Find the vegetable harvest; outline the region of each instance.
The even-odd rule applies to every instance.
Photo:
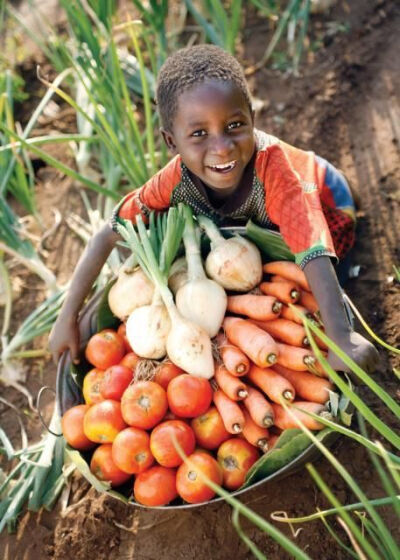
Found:
[[[200,503],[214,496],[198,475],[198,468],[232,492],[245,482],[248,469],[270,453],[284,430],[298,427],[293,414],[312,430],[322,430],[322,423],[308,415],[307,411],[321,417],[332,418],[326,406],[334,387],[307,344],[304,327],[289,312],[288,302],[309,289],[303,274],[296,264],[280,261],[263,264],[257,247],[238,236],[226,241],[213,223],[203,216],[196,217],[198,222],[212,239],[211,250],[206,256],[202,255],[196,228],[196,219],[188,206],[180,205],[162,216],[150,216],[148,229],[139,216],[135,229],[132,224],[122,221],[118,228],[138,263],[147,293],[147,301],[132,310],[132,299],[116,316],[123,321],[117,331],[107,329],[94,334],[87,344],[86,355],[92,367],[84,379],[84,405],[68,410],[63,419],[63,431],[68,443],[77,449],[97,448],[91,468],[94,475],[116,487],[134,477],[133,498],[144,505],[164,505],[179,498],[190,503]],[[272,284],[283,287],[271,295],[259,295],[248,291]],[[188,472],[176,447],[176,442],[196,467]],[[105,349],[94,344],[97,339],[114,347]],[[315,311],[315,304],[312,309],[296,306],[312,316]],[[68,430],[68,418],[73,418],[74,428]],[[185,258],[180,255],[181,247],[185,249]]]

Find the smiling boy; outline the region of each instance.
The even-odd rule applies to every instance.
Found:
[[[139,213],[145,217],[153,210],[162,211],[180,202],[188,203],[195,213],[207,215],[219,225],[244,224],[250,218],[259,225],[278,230],[296,257],[296,261],[303,269],[319,305],[326,332],[360,366],[372,372],[377,360],[377,352],[372,344],[351,328],[346,317],[342,295],[331,261],[344,256],[354,242],[354,208],[348,184],[332,165],[312,153],[297,149],[255,128],[250,96],[242,68],[234,58],[220,48],[209,44],[179,50],[167,59],[160,71],[157,84],[157,102],[162,125],[161,133],[174,158],[165,167],[140,188],[127,195],[116,207],[111,222],[92,238],[75,271],[67,298],[50,337],[50,347],[56,361],[62,351],[69,349],[73,360],[79,359],[79,341],[77,324],[79,311],[94,281],[119,238],[115,226],[118,217],[134,221]],[[337,356],[330,352],[329,360],[334,370],[347,369]]]

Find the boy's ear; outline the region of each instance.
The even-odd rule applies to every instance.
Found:
[[[177,150],[173,135],[173,134],[166,129],[162,128],[159,128],[165,143],[170,152],[174,154],[174,156],[177,152]]]

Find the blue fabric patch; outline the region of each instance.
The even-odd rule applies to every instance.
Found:
[[[326,160],[316,155],[316,159],[319,165],[326,168],[325,183],[332,193],[336,208],[341,209],[351,208],[351,209],[355,210],[355,206],[349,186],[343,175],[331,164]]]

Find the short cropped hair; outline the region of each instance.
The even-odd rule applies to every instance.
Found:
[[[168,57],[160,69],[157,80],[156,93],[156,99],[162,127],[171,132],[173,120],[176,114],[179,94],[190,89],[195,85],[202,83],[209,79],[228,80],[234,83],[243,94],[251,111],[252,107],[251,97],[242,67],[234,57],[219,47],[213,45],[203,44],[180,49]]]

